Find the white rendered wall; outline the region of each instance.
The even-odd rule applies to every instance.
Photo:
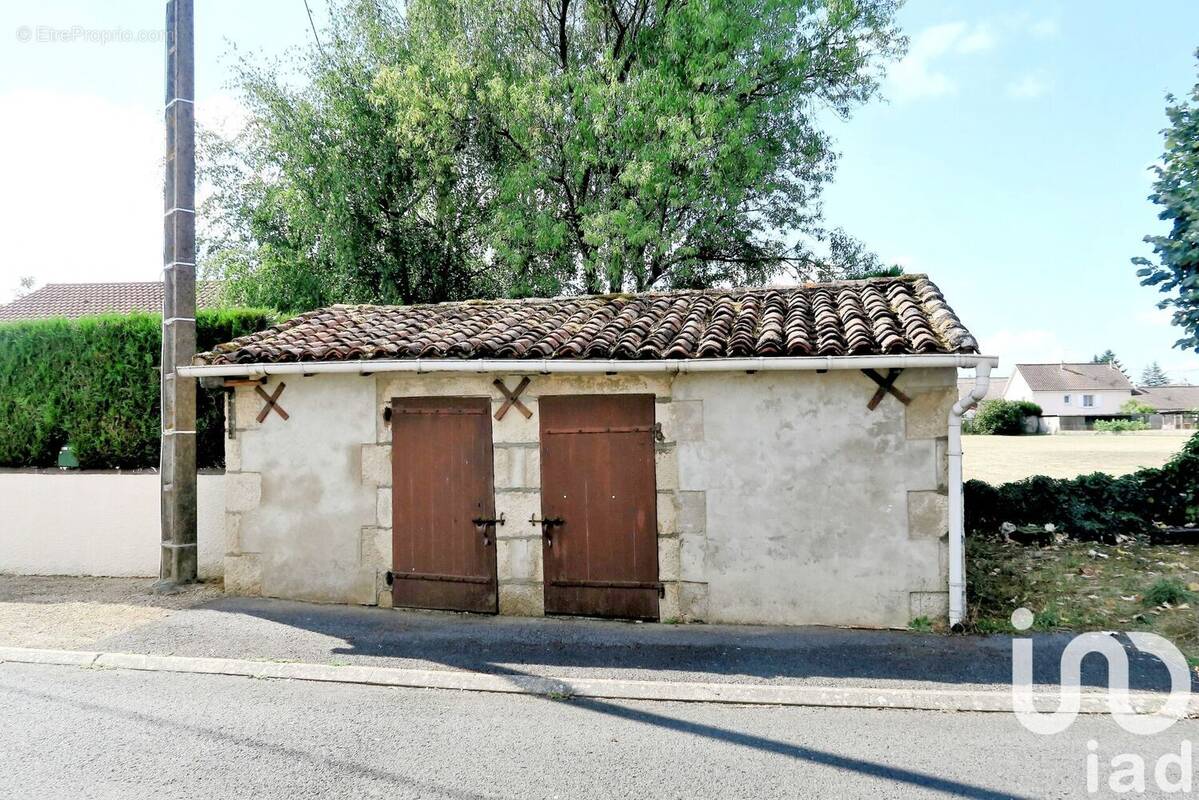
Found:
[[[0,574],[106,576],[157,576],[159,569],[160,545],[159,475],[155,473],[77,472],[0,472]],[[199,571],[202,577],[220,577],[223,567],[224,541],[224,475],[199,475],[198,490]]]

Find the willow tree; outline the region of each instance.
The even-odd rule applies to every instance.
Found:
[[[810,241],[822,238],[820,190],[832,177],[836,152],[821,122],[848,115],[877,92],[882,69],[905,45],[894,23],[895,0],[410,0],[400,12],[366,0],[335,10],[336,27],[308,56],[310,87],[296,92],[280,88],[271,71],[247,74],[258,152],[252,169],[227,177],[221,208],[234,223],[224,230],[225,256],[245,276],[286,273],[285,265],[309,254],[353,290],[390,292],[394,282],[412,276],[422,292],[394,291],[404,301],[496,293],[547,294],[762,282],[779,273],[814,274]]]

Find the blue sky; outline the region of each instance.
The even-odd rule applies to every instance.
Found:
[[[1178,334],[1155,307],[1156,292],[1139,286],[1128,258],[1148,252],[1140,237],[1163,228],[1146,197],[1151,187],[1147,168],[1160,154],[1165,92],[1184,93],[1197,80],[1193,52],[1199,45],[1199,3],[1189,2],[948,2],[912,0],[899,17],[913,44],[908,57],[890,70],[882,102],[874,102],[847,122],[829,123],[841,154],[836,180],[825,195],[826,216],[905,268],[929,273],[985,346],[1009,365],[1017,361],[1084,359],[1110,346],[1134,373],[1155,358],[1175,377],[1199,383],[1199,357],[1170,348]],[[110,0],[106,2],[7,3],[0,10],[0,165],[0,302],[9,298],[23,274],[45,281],[156,279],[160,268],[160,127],[163,3]],[[214,124],[235,124],[239,110],[228,83],[231,43],[243,52],[273,55],[311,36],[302,0],[199,0],[197,12],[197,97],[200,117]],[[116,28],[135,41],[89,42]],[[323,1],[311,0],[319,19]],[[18,40],[24,26],[31,41]]]

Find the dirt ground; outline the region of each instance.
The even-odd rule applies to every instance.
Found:
[[[6,646],[69,649],[85,648],[93,642],[169,616],[173,611],[190,607],[223,595],[220,583],[197,584],[186,588],[178,594],[157,594],[152,591],[154,579],[56,577],[0,575],[0,645]]]
[[[1193,664],[1199,664],[1199,547],[1184,545],[1153,545],[1131,538],[1118,545],[1089,542],[1066,541],[1050,546],[1028,546],[1001,540],[972,537],[967,540],[967,564],[968,608],[971,625],[977,633],[1014,633],[1009,618],[1015,607],[1025,606],[1034,612],[1034,629],[1062,631],[1147,630],[1165,636],[1185,653]]]
[[[1070,478],[1099,471],[1115,475],[1126,474],[1143,467],[1159,467],[1180,450],[1193,431],[1152,431],[1136,433],[1080,433],[1027,436],[963,436],[963,466],[965,479],[979,479],[995,485],[1040,474],[1058,478]]]

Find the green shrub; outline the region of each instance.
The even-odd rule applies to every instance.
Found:
[[[979,434],[1008,435],[1018,435],[1024,432],[1024,418],[1030,416],[1040,416],[1042,412],[1040,405],[1027,401],[990,400],[981,403],[972,421],[971,432]]]
[[[158,466],[160,414],[159,381],[161,318],[157,315],[139,313],[127,315],[105,315],[74,320],[56,319],[0,324],[0,467],[54,467],[60,447],[70,442],[83,468],[146,468]],[[202,311],[197,315],[197,339],[200,350],[271,325],[271,312],[250,309]],[[197,462],[203,468],[223,465],[223,398],[220,390],[200,390],[197,397]]]
[[[1190,438],[1179,453],[1161,468],[1150,468],[1117,477],[1098,472],[1071,479],[1056,479],[1040,475],[994,487],[976,479],[964,483],[966,529],[982,534],[997,534],[1003,522],[1021,525],[1053,523],[1058,530],[1078,539],[1111,540],[1118,534],[1153,534],[1159,525],[1176,526],[1199,522],[1199,436],[1199,432]]]
[[[1194,596],[1177,578],[1161,578],[1142,594],[1143,601],[1148,605],[1156,606],[1168,603],[1175,605],[1190,601]]]
[[[1120,409],[1121,413],[1130,415],[1147,414],[1151,414],[1156,413],[1156,409],[1144,402],[1133,398],[1124,403]]]
[[[1093,430],[1100,432],[1120,433],[1127,432],[1143,431],[1149,429],[1149,425],[1145,422],[1141,420],[1115,419],[1108,420],[1096,420],[1093,425]]]

